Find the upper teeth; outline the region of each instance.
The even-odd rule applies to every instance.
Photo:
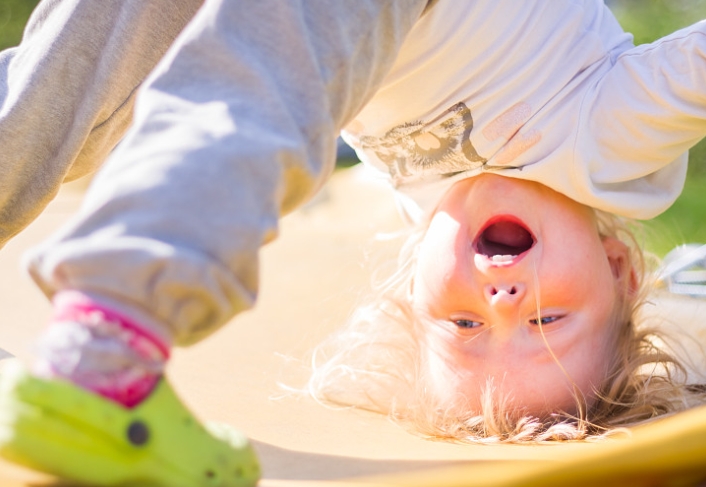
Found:
[[[507,262],[512,260],[517,256],[511,255],[493,255],[491,258],[492,261],[497,262]]]

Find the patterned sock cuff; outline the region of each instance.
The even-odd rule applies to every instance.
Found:
[[[52,299],[53,311],[51,322],[62,322],[71,321],[89,325],[109,324],[117,325],[125,331],[125,337],[129,339],[129,345],[138,353],[151,356],[160,355],[161,360],[166,361],[170,356],[170,350],[165,342],[145,328],[123,314],[99,304],[86,295],[77,291],[62,291]]]
[[[65,378],[78,385],[128,407],[135,406],[148,396],[162,376],[164,365],[169,357],[169,347],[142,326],[123,314],[99,304],[82,293],[70,291],[61,293],[54,298],[54,313],[49,327],[38,343],[41,360],[37,364],[36,370],[40,375],[57,376]]]

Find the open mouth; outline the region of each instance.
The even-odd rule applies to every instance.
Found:
[[[474,242],[474,248],[477,253],[485,256],[495,262],[508,262],[532,248],[535,243],[535,239],[528,229],[522,224],[513,219],[496,219],[482,230]]]

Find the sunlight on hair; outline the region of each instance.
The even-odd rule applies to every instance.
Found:
[[[650,258],[642,252],[629,223],[618,217],[596,211],[600,236],[617,238],[629,247],[629,263],[638,278],[638,290],[619,296],[612,314],[614,338],[612,360],[608,365],[605,380],[592,393],[594,397],[590,404],[552,351],[539,319],[541,334],[547,349],[573,387],[578,412],[555,411],[543,419],[525,415],[508,406],[508,397],[500,395],[494,381],[488,380],[482,387],[480,411],[472,411],[461,397],[451,401],[443,401],[429,392],[423,367],[422,346],[419,331],[424,318],[413,313],[410,294],[416,263],[416,250],[425,233],[424,227],[413,230],[401,248],[397,268],[387,279],[374,284],[371,296],[353,312],[344,326],[319,345],[313,355],[306,393],[322,404],[332,407],[354,407],[385,414],[412,433],[430,438],[469,443],[514,443],[598,439],[626,431],[624,427],[640,424],[663,415],[678,412],[705,401],[706,391],[703,381],[693,384],[687,378],[685,360],[666,331],[644,320],[637,322],[639,312],[654,289],[651,272],[646,268]],[[540,319],[541,305],[537,291],[537,314]]]

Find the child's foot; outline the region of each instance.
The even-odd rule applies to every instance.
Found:
[[[0,454],[8,460],[70,480],[92,486],[145,485],[170,487],[223,486],[250,486],[256,484],[259,477],[259,468],[255,454],[245,437],[232,430],[210,427],[208,432],[179,401],[166,381],[162,379],[147,398],[134,408],[127,408],[63,380],[38,378],[29,374],[16,363],[0,376]]]
[[[39,373],[32,376],[19,366],[5,369],[0,377],[0,454],[12,461],[74,481],[97,486],[132,484],[176,487],[183,486],[253,486],[259,477],[259,467],[254,453],[245,436],[221,426],[206,430],[180,402],[161,374],[168,351],[134,326],[123,326],[123,319],[107,310],[93,310],[90,314],[62,312],[45,337]]]

